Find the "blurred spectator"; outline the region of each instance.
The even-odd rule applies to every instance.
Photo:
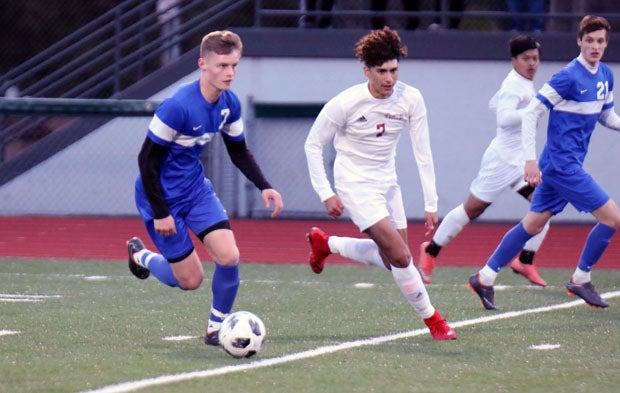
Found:
[[[460,12],[464,11],[464,0],[445,0],[448,6],[447,11],[454,12]],[[404,11],[420,11],[420,0],[403,0],[402,3]],[[387,0],[371,0],[371,10],[376,11],[385,11],[387,8]],[[409,30],[414,30],[419,27],[420,21],[418,17],[409,17],[404,27]],[[376,16],[371,19],[371,24],[374,29],[381,29],[385,24],[385,18]],[[460,17],[448,17],[447,27],[451,29],[457,29],[461,19]],[[441,17],[438,16],[433,19],[433,23],[429,26],[429,30],[442,28]],[[442,11],[442,0],[434,0],[434,10],[438,12]]]
[[[156,10],[158,14],[158,20],[161,26],[161,34],[164,39],[163,46],[166,48],[161,56],[161,62],[163,66],[175,60],[180,54],[180,47],[179,43],[173,43],[174,38],[177,36],[180,23],[179,16],[180,10],[178,4],[179,0],[158,0]]]
[[[404,11],[420,11],[420,0],[402,0]],[[385,11],[387,8],[387,0],[371,0],[371,11]],[[385,24],[385,18],[377,16],[371,18],[371,24],[373,29],[381,29]],[[419,18],[415,17],[409,17],[405,26],[406,29],[413,30],[417,29],[419,25]]]
[[[541,14],[545,12],[545,0],[505,0],[509,11],[514,14],[524,13],[537,14]],[[512,31],[519,32],[528,30],[535,33],[542,32],[544,28],[544,18],[542,17],[527,18],[516,16],[512,20]]]
[[[323,28],[331,26],[332,20],[331,16],[323,16],[317,17],[314,15],[309,15],[303,14],[300,20],[300,26],[306,28],[312,28],[316,27]],[[300,4],[301,8],[301,11],[316,11],[317,9],[321,11],[332,11],[336,0],[301,0]]]
[[[463,12],[465,8],[463,0],[447,0],[449,12]],[[462,17],[448,17],[447,27],[450,29],[458,29]],[[430,30],[442,28],[444,24],[442,22],[440,17],[436,17],[433,22],[429,27]],[[435,0],[435,11],[442,11],[442,0]]]

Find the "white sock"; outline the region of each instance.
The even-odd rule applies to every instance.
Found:
[[[591,274],[590,272],[586,272],[577,267],[575,271],[572,276],[572,280],[574,284],[581,285],[587,283],[591,281]]]
[[[374,241],[370,239],[366,239],[346,237],[330,236],[328,242],[329,247],[331,252],[338,254],[358,262],[368,265],[373,265],[382,268],[387,269],[380,255],[378,247]]]
[[[146,249],[141,249],[143,250],[138,251],[133,254],[133,258],[136,263],[140,266],[147,268],[148,268],[148,263],[149,257],[152,252]]]
[[[549,229],[549,222],[548,220],[542,231],[528,240],[526,243],[524,247],[525,250],[535,252],[539,249]]]
[[[451,210],[444,218],[434,234],[433,239],[434,242],[442,247],[446,245],[460,233],[464,226],[468,224],[470,220],[465,211],[462,203],[460,205]]]
[[[215,331],[219,331],[221,328],[221,322],[217,322],[210,320],[209,321],[207,331],[208,332],[210,333]]]
[[[391,271],[394,279],[404,296],[417,313],[424,319],[430,318],[435,313],[435,309],[431,304],[430,299],[418,271],[413,265],[411,260],[409,264],[406,268],[400,268],[392,266]]]
[[[487,265],[485,265],[479,272],[479,279],[480,283],[486,286],[492,286],[498,274],[498,272],[496,272],[491,268]]]

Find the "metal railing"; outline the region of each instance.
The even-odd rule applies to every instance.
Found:
[[[160,56],[174,46],[183,45],[188,49],[196,46],[207,27],[217,19],[248,5],[250,1],[226,0],[206,9],[202,1],[179,1],[175,13],[179,23],[162,35],[160,19],[172,9],[156,10],[157,0],[127,0],[0,77],[0,86],[16,85],[23,96],[56,97],[95,97],[102,98],[110,96],[138,80],[150,71],[161,68]]]
[[[175,47],[182,53],[198,46],[205,31],[218,26],[218,22],[241,9],[252,5],[252,1],[224,0],[210,7],[202,1],[178,1],[174,7],[157,10],[157,0],[127,0],[0,77],[0,86],[5,90],[10,86],[17,86],[20,96],[66,98],[108,98],[113,97],[142,78],[162,67],[162,56]],[[0,163],[4,162],[4,147],[13,141],[36,132],[49,118],[44,116],[26,116],[0,129]],[[161,21],[166,12],[173,11],[177,22],[163,34]]]

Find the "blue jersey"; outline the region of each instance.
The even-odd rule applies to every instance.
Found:
[[[160,181],[163,191],[165,200],[169,203],[190,198],[194,192],[202,187],[204,180],[204,171],[200,158],[201,153],[206,145],[217,133],[221,133],[223,137],[235,141],[239,141],[244,139],[240,102],[237,96],[231,90],[223,91],[218,101],[214,105],[205,100],[200,91],[199,80],[182,87],[170,97],[163,101],[157,110],[150,124],[147,137],[155,143],[169,148],[169,154],[162,159]]]
[[[539,166],[543,174],[553,172],[568,174],[577,172],[581,169],[587,152],[590,139],[602,111],[613,107],[613,101],[611,93],[614,81],[611,69],[603,63],[599,63],[597,71],[593,74],[575,58],[551,79],[539,92],[536,97],[551,110],[547,130],[547,140],[539,161]]]

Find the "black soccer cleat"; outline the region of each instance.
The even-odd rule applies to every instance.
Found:
[[[495,305],[494,300],[494,290],[493,286],[486,286],[479,282],[478,272],[469,278],[469,286],[475,294],[476,293],[480,298],[483,307],[488,310],[497,310],[500,308]]]
[[[205,336],[205,344],[207,345],[214,346],[218,346],[220,345],[219,338],[219,331],[214,331],[209,333],[207,332]]]
[[[146,268],[141,266],[136,263],[133,257],[133,254],[145,248],[143,243],[138,237],[134,237],[127,241],[128,253],[128,265],[129,269],[133,275],[142,280],[146,279],[150,276],[150,271]]]
[[[574,284],[571,278],[566,285],[567,293],[572,296],[577,296],[584,300],[588,305],[595,307],[605,308],[609,306],[600,296],[595,289],[594,285],[590,282],[585,283],[580,285]]]

